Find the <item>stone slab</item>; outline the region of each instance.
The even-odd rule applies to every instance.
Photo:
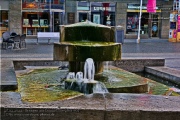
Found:
[[[0,68],[1,72],[1,76],[0,89],[4,91],[9,90],[16,90],[17,88],[17,81],[16,76],[13,65],[11,60],[1,60],[1,70]]]
[[[1,105],[7,105],[14,104],[12,105],[17,104],[22,104],[21,97],[22,96],[18,93],[14,92],[0,92],[1,96]]]
[[[12,104],[8,104],[8,102],[4,102],[1,106],[2,120],[11,120],[16,117],[19,120],[23,120],[25,119],[30,120],[35,119],[33,120],[40,119],[59,120],[60,117],[63,120],[70,120],[74,119],[83,120],[110,120],[115,119],[132,120],[130,119],[137,120],[158,120],[162,118],[164,120],[179,120],[180,114],[180,97],[168,96],[162,96],[143,94],[136,94],[114,93],[108,93],[104,94],[95,94],[85,95],[70,99],[61,101],[50,102],[46,103],[32,103]],[[8,94],[11,95],[10,99],[16,97],[12,94]],[[20,96],[18,95],[17,99]],[[12,101],[9,102],[13,103]],[[2,96],[1,99],[2,101]]]
[[[124,59],[115,61],[111,64],[122,69],[126,70],[130,72],[143,72],[146,65],[147,66],[164,66],[165,62],[165,59],[158,58],[154,59],[149,59],[151,58],[147,59],[144,58],[140,59]]]
[[[158,67],[145,67],[145,71],[148,73],[150,73],[154,75],[162,78],[172,82],[176,84],[180,85],[180,70],[167,67],[164,67],[160,66]]]
[[[106,94],[106,120],[112,119],[116,119],[121,120],[121,119],[126,120],[161,120],[159,119],[167,120],[171,120],[173,119],[178,120],[180,116],[180,106],[179,101],[180,103],[180,97],[173,97],[167,96],[169,97],[153,95],[141,94],[125,94],[121,93],[123,94]]]

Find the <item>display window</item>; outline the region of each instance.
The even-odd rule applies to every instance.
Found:
[[[6,10],[1,10],[0,13],[0,26],[3,27],[8,27],[8,11]]]
[[[23,34],[30,35],[37,35],[37,32],[57,32],[59,31],[58,26],[59,28],[59,25],[63,24],[64,0],[22,0],[22,30]]]
[[[32,35],[37,35],[37,32],[48,32],[49,30],[49,13],[43,12],[44,13],[32,12],[23,12],[22,14],[23,18],[22,20],[23,26],[23,34]]]
[[[3,32],[8,31],[8,10],[0,10],[0,36],[1,36]]]
[[[91,21],[95,23],[106,25],[111,26],[115,26],[115,15],[116,3],[106,3],[96,2],[92,2],[91,5]]]
[[[132,12],[128,12],[127,15],[127,23],[126,30],[126,34],[137,34],[138,30],[139,23],[139,19],[138,16],[139,18],[139,13],[137,12],[138,13]],[[147,13],[142,13],[141,22],[141,34],[148,34],[148,28],[149,14]]]

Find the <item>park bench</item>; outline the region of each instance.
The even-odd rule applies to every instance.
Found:
[[[41,38],[47,38],[48,40],[48,44],[50,44],[50,40],[53,38],[60,38],[60,33],[58,32],[37,32],[37,43],[38,45],[38,40]]]

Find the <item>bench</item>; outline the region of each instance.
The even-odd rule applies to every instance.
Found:
[[[52,38],[60,38],[60,33],[58,32],[37,32],[37,45],[38,43],[38,39],[41,38],[48,38],[48,44],[50,44],[51,37]]]

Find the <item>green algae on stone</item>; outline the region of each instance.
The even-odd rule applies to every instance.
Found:
[[[25,73],[24,74],[24,75],[33,74],[37,74],[42,73],[51,72],[55,70],[57,70],[57,68],[46,68],[44,69],[33,69],[32,71]]]
[[[67,71],[57,70],[51,69],[43,69],[39,70],[33,70],[35,71],[18,77],[18,91],[21,95],[23,101],[28,102],[45,102],[61,100],[81,95],[81,93],[75,91],[67,90],[61,87],[61,82],[60,78],[65,76],[67,73]],[[39,73],[37,72],[40,71]]]
[[[118,43],[110,42],[105,42],[93,41],[84,40],[80,41],[70,41],[66,42],[68,41],[62,42],[60,43],[63,44],[74,45],[83,46],[95,46],[93,47],[100,46],[104,46],[115,45]]]
[[[142,77],[133,73],[126,71],[116,67],[112,67],[112,65],[109,70],[104,70],[104,72],[95,76],[95,79],[104,83],[108,90],[115,92],[115,91],[128,93],[140,91],[143,89],[146,90],[146,82],[148,85],[148,91],[146,92],[147,94],[160,95],[167,95],[167,91],[168,93],[170,91],[168,86],[165,85],[154,81],[147,78]],[[179,96],[180,94],[175,92],[174,92],[170,95],[175,96]],[[112,90],[113,88],[117,90]],[[107,69],[106,66],[105,69]],[[136,88],[139,87],[141,88]]]
[[[95,61],[109,61],[120,60],[121,58],[121,44],[114,43],[110,42],[109,43],[105,42],[79,42],[76,41],[72,42],[63,42],[60,44],[54,44],[54,60],[72,61],[82,61],[84,62],[87,58],[91,58]]]
[[[107,73],[106,71],[101,74],[96,75],[95,78],[95,79],[99,79],[97,80],[103,82],[109,91],[109,92],[122,93],[146,93],[148,91],[147,80],[144,78],[138,78],[137,76],[130,74],[127,73],[123,71],[121,74],[121,71],[118,71],[119,73],[116,72],[116,70],[114,71],[109,70]]]
[[[60,42],[67,41],[75,41],[80,40],[80,41],[84,40],[93,41],[102,41],[111,42],[115,42],[114,34],[114,30],[111,27],[103,25],[97,24],[90,22],[79,22],[81,23],[77,23],[69,25],[64,26],[62,30],[61,29],[61,34],[63,37],[62,36]]]

